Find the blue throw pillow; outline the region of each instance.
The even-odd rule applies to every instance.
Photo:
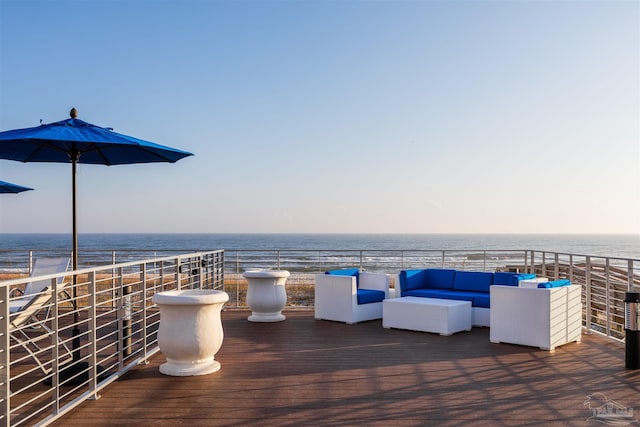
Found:
[[[564,286],[568,286],[572,283],[569,280],[563,279],[561,280],[560,280],[545,282],[538,284],[538,288],[552,288]]]

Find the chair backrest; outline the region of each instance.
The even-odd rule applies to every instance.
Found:
[[[32,323],[32,316],[37,315],[39,311],[48,304],[49,304],[52,298],[51,286],[39,290],[42,292],[32,297],[30,301],[17,312],[11,315],[11,325],[16,328],[19,328]]]
[[[40,258],[35,261],[30,277],[36,277],[58,273],[66,272],[70,263],[70,258]],[[29,282],[25,287],[24,296],[32,295],[40,292],[45,288],[51,285],[51,280],[39,280],[37,281]],[[62,283],[63,278],[62,276],[57,279],[58,284]]]

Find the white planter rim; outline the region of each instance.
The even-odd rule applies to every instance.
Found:
[[[213,290],[193,290],[174,290],[159,292],[153,296],[153,301],[155,304],[178,305],[196,305],[222,303],[229,301],[229,297],[227,293],[223,291]]]
[[[286,278],[290,276],[289,272],[285,270],[264,270],[260,271],[245,271],[242,275],[246,278]]]

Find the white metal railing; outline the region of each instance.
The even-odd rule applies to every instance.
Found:
[[[101,389],[138,364],[143,363],[157,351],[157,332],[159,321],[159,312],[152,302],[153,295],[160,291],[172,289],[222,289],[224,281],[224,251],[212,251],[116,264],[39,277],[51,281],[52,289],[36,295],[39,300],[20,313],[10,314],[10,303],[19,297],[9,297],[9,289],[24,287],[31,279],[25,278],[0,282],[0,334],[2,338],[2,348],[0,352],[0,396],[2,408],[0,415],[0,425],[45,425],[59,417],[87,399],[96,398]],[[58,286],[56,279],[64,277],[66,282]],[[28,312],[29,308],[42,308],[36,312]],[[48,310],[48,317],[42,316]]]
[[[51,282],[55,289],[44,308],[51,309],[46,321],[42,316],[37,328],[10,326],[16,317],[9,317],[9,288],[24,286],[31,279],[25,278],[0,282],[0,335],[3,341],[0,356],[1,425],[44,425],[56,419],[87,399],[96,398],[102,388],[158,351],[156,337],[160,314],[150,300],[157,291],[179,288],[204,288],[223,289],[229,293],[231,306],[246,307],[246,284],[241,273],[248,268],[271,268],[288,270],[293,274],[287,282],[288,306],[313,309],[313,275],[331,269],[357,266],[366,271],[384,272],[393,276],[403,269],[424,268],[447,268],[476,271],[508,271],[531,272],[553,279],[567,278],[583,288],[583,323],[587,330],[603,334],[619,341],[624,340],[624,292],[640,289],[640,259],[614,258],[529,250],[234,250],[203,252],[138,260],[41,277]],[[75,287],[76,297],[66,298],[55,280],[62,275],[69,284],[63,289],[72,295]],[[39,344],[40,350],[33,347],[30,355],[18,341],[10,340],[10,333],[28,344]],[[39,366],[32,356],[36,356],[44,362]],[[304,294],[303,300],[294,299],[295,294]]]

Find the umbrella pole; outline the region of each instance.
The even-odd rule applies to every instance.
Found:
[[[76,272],[78,268],[78,250],[77,239],[76,216],[76,170],[79,153],[74,149],[68,154],[72,163],[72,261],[72,265],[74,273],[72,277],[72,302],[74,325],[72,332],[72,361],[61,369],[58,376],[59,381],[71,385],[80,384],[88,379],[88,371],[87,373],[88,363],[79,363],[81,357],[79,319],[77,299],[77,276]],[[48,378],[43,382],[48,385],[52,385],[51,378]]]
[[[77,186],[76,182],[77,170],[77,163],[79,158],[79,154],[75,149],[70,153],[70,157],[72,164],[72,256],[73,270],[77,272],[78,266],[78,253],[77,230],[77,203],[76,198]],[[73,359],[74,362],[79,361],[81,357],[80,352],[80,342],[79,317],[77,299],[77,275],[73,274],[73,287],[72,292],[73,296],[74,322],[74,327],[72,331],[73,341],[72,339]]]

